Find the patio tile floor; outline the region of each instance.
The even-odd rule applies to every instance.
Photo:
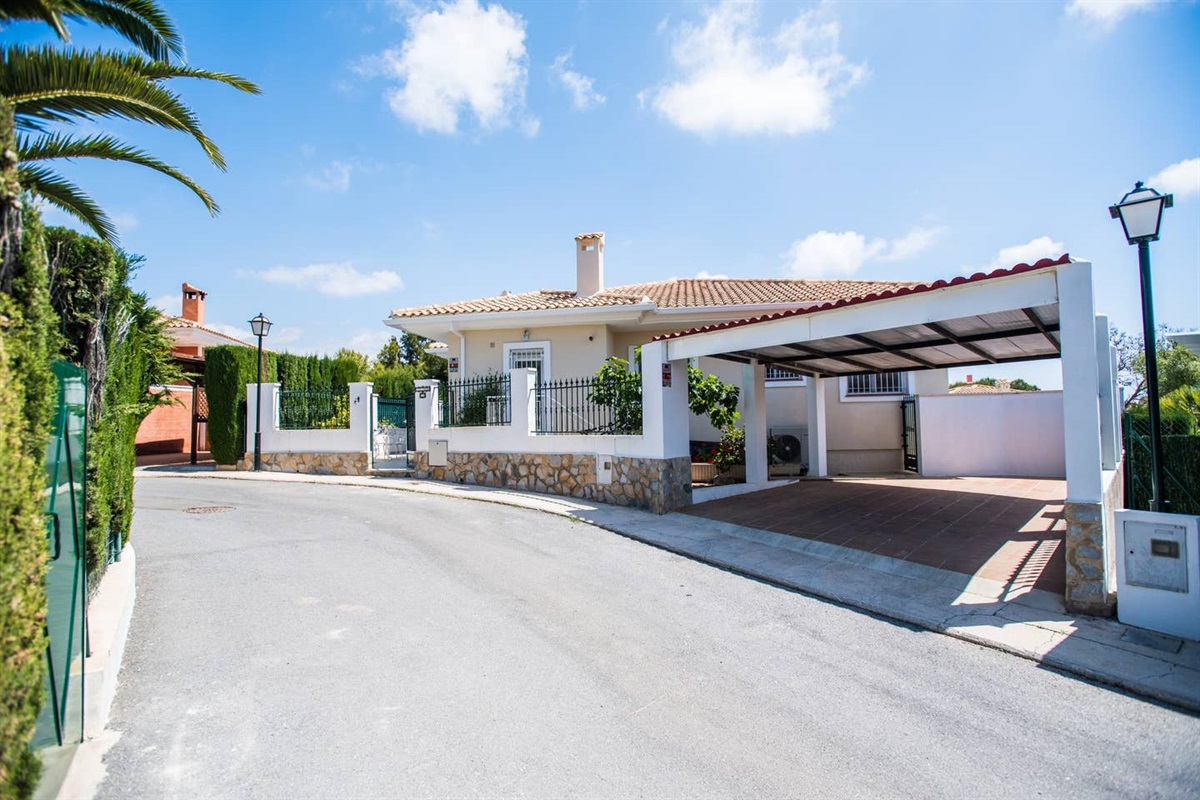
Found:
[[[695,505],[683,511],[691,515],[853,548],[925,565],[1010,583],[1012,591],[1031,588],[1063,594],[1065,566],[1063,551],[1065,480],[1012,478],[957,478],[937,479],[899,476],[876,478],[805,479],[794,484]]]

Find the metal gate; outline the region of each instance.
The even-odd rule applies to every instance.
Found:
[[[376,459],[391,459],[405,457],[408,451],[415,446],[415,394],[410,394],[404,398],[376,398],[376,418],[373,430],[373,451]]]
[[[86,599],[85,491],[86,469],[86,371],[61,361],[53,366],[59,385],[58,407],[46,455],[47,485],[46,522],[49,566],[45,581],[48,604],[46,628],[48,637],[45,703],[38,718],[33,744],[37,748],[81,742],[83,734],[83,692],[82,669],[72,669],[73,663],[82,657],[86,643],[85,603]]]
[[[915,397],[907,397],[901,400],[903,463],[904,470],[912,472],[919,472],[917,425]]]

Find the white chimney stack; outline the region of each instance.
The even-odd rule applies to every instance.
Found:
[[[603,257],[604,243],[604,232],[580,233],[575,237],[577,264],[577,297],[589,297],[601,291],[604,287]]]

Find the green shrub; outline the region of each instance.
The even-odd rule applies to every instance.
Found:
[[[0,797],[29,797],[40,773],[40,763],[28,746],[43,699],[45,600],[43,581],[45,570],[45,526],[42,516],[42,491],[46,479],[39,460],[27,453],[22,434],[27,427],[21,411],[26,389],[12,371],[8,351],[12,335],[11,327],[0,329],[0,476],[0,597],[4,598],[3,633],[0,637]],[[12,304],[10,298],[0,294],[0,326]]]
[[[392,367],[385,367],[377,366],[370,370],[367,377],[373,382],[373,391],[381,397],[386,398],[404,398],[413,393],[418,373],[418,368],[410,365],[401,365]]]
[[[206,348],[204,380],[209,409],[208,432],[210,447],[214,460],[219,464],[233,465],[245,452],[245,423],[246,385],[256,381],[257,353],[255,349],[232,345]],[[263,352],[263,382],[276,382],[276,354]]]

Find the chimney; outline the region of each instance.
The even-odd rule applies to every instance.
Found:
[[[966,383],[970,385],[973,381],[973,377],[971,374],[967,374],[969,375],[966,375]]]
[[[203,325],[204,321],[204,306],[207,293],[185,282],[182,286],[182,318]]]
[[[604,232],[580,233],[575,237],[577,264],[577,297],[589,297],[604,289],[603,256]]]

